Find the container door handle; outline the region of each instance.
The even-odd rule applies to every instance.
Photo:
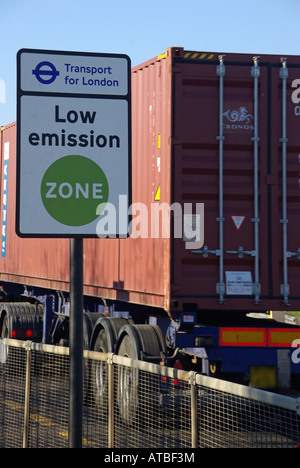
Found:
[[[217,137],[219,144],[219,215],[217,221],[219,224],[219,250],[218,248],[219,256],[219,283],[217,283],[217,293],[219,296],[219,302],[221,305],[224,301],[225,288],[224,277],[224,257],[223,234],[223,224],[225,220],[223,213],[223,146],[225,138],[223,134],[223,124],[224,102],[224,79],[225,73],[224,56],[220,54],[219,59],[219,64],[217,67],[217,75],[219,78],[219,134]]]
[[[259,225],[260,221],[259,217],[258,194],[258,146],[260,139],[258,136],[258,81],[260,76],[259,57],[253,57],[253,65],[251,69],[251,75],[254,80],[254,135],[251,139],[254,144],[254,216],[251,220],[254,224],[254,242],[255,246],[254,249],[255,253],[254,258],[254,282],[253,289],[255,297],[254,301],[257,305],[259,302],[260,291],[261,289],[259,279]]]

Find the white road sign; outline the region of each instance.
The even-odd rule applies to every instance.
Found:
[[[18,54],[18,97],[17,126],[18,137],[17,158],[17,207],[16,230],[21,237],[98,237],[97,227],[100,215],[105,213],[106,205],[114,208],[116,220],[113,235],[126,237],[128,233],[128,207],[131,201],[131,113],[130,90],[130,60],[126,55],[106,54],[86,54],[80,53],[21,49]]]

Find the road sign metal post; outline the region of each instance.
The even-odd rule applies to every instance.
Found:
[[[69,448],[82,448],[82,421],[83,399],[83,238],[72,238],[70,241],[70,325],[69,329],[70,363],[70,403],[69,426]]]

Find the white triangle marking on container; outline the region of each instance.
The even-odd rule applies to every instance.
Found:
[[[239,230],[246,217],[244,216],[234,216],[232,215],[231,217],[235,225],[237,230]]]

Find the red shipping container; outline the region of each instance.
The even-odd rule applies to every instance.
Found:
[[[298,230],[300,215],[300,105],[299,101],[300,57],[262,56],[258,58],[248,55],[193,52],[171,47],[167,52],[132,69],[132,180],[133,224],[143,237],[124,239],[85,239],[84,244],[84,281],[86,294],[172,310],[300,310],[300,240]],[[6,252],[0,263],[0,280],[63,290],[68,290],[69,266],[69,245],[66,239],[20,239],[15,234],[15,124],[1,131],[1,164],[4,171],[4,144],[9,141],[8,206],[5,238]],[[189,250],[183,238],[165,237],[153,238],[153,220],[150,215],[164,204],[179,203],[184,214],[185,204],[192,203],[194,212],[197,203],[204,204],[204,246]],[[3,219],[4,176],[1,179],[2,226]],[[138,210],[145,207],[148,214],[148,224]]]

